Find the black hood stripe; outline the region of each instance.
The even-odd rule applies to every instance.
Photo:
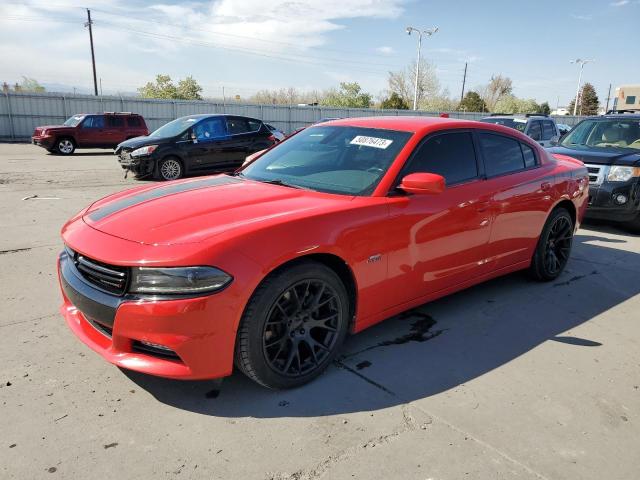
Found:
[[[229,176],[218,176],[190,182],[175,184],[157,188],[110,203],[90,213],[87,217],[92,221],[96,222],[114,213],[146,201],[163,197],[178,193],[190,191],[208,187],[226,185],[241,182],[242,180]]]

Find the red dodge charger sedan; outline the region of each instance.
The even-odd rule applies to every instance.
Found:
[[[508,272],[524,269],[543,282],[557,278],[569,259],[573,236],[587,207],[588,177],[584,164],[569,157],[549,154],[527,136],[508,128],[490,124],[441,118],[374,117],[337,120],[313,126],[273,147],[234,175],[221,175],[140,187],[108,196],[81,211],[61,229],[65,247],[59,258],[59,276],[63,297],[61,311],[73,332],[87,345],[117,366],[165,377],[185,379],[212,379],[230,375],[234,364],[254,381],[271,388],[296,387],[316,377],[333,360],[348,332],[358,332],[397,313]]]

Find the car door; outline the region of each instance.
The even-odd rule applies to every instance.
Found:
[[[494,193],[491,200],[493,217],[489,247],[489,267],[493,270],[497,270],[530,260],[548,212],[553,204],[552,191],[554,180],[551,164],[541,165],[539,152],[531,146],[514,138],[492,132],[478,132],[478,142],[486,176],[487,189]]]
[[[105,119],[106,123],[105,128],[105,146],[114,147],[125,140],[125,117],[121,115],[105,115]]]
[[[78,146],[85,147],[100,147],[104,145],[105,127],[104,115],[87,115],[84,119],[80,127],[77,132],[77,136]]]
[[[224,169],[224,165],[228,162],[224,149],[229,140],[226,130],[226,124],[223,116],[213,116],[201,120],[191,127],[185,140],[179,142],[179,148],[183,151],[187,165],[185,166],[189,170],[217,170]]]
[[[230,141],[225,147],[225,151],[231,167],[240,166],[247,155],[267,147],[265,146],[256,149],[256,142],[263,122],[245,117],[228,116],[227,119],[227,127],[230,137]]]
[[[390,198],[390,226],[387,236],[394,245],[389,254],[389,277],[399,284],[390,294],[398,304],[458,285],[485,273],[491,224],[490,209],[491,194],[487,191],[478,159],[473,135],[470,130],[440,133],[430,136],[422,142],[407,162],[397,181],[409,173],[424,172],[442,174],[445,178],[447,185],[443,193],[431,195],[397,195]]]

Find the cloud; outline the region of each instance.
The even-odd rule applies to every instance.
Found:
[[[376,47],[376,51],[381,54],[386,55],[391,55],[395,53],[395,49],[394,51],[393,47],[387,46],[381,46],[377,48]]]
[[[621,0],[614,2],[610,3],[611,6],[618,7],[624,6],[630,3],[630,0]]]
[[[590,14],[570,14],[571,18],[578,20],[587,21],[588,21],[592,20],[593,16]]]

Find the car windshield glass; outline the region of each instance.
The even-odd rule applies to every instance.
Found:
[[[568,133],[561,142],[562,146],[570,148],[580,147],[607,148],[628,148],[640,150],[640,119],[586,119],[581,122]]]
[[[182,117],[184,118],[179,118],[168,123],[159,128],[150,134],[151,137],[155,137],[164,138],[177,136],[185,132],[189,128],[199,121],[199,118],[191,117]]]
[[[367,195],[371,193],[413,133],[409,132],[347,126],[319,126],[306,129],[265,153],[241,172],[241,176],[254,180],[282,184],[324,192],[351,195]]]
[[[502,125],[511,128],[515,129],[519,131],[524,132],[526,125],[526,121],[519,121],[515,119],[511,118],[497,118],[489,118],[481,119],[482,122]]]
[[[64,124],[66,126],[74,127],[78,125],[82,120],[85,117],[82,115],[74,115],[65,121]]]

